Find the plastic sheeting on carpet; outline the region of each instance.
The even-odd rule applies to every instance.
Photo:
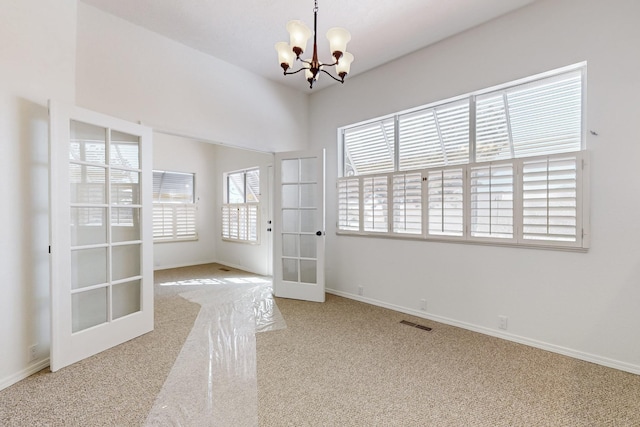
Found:
[[[145,426],[258,426],[256,355],[255,333],[286,328],[285,323],[272,297],[272,289],[269,283],[250,286],[228,285],[218,285],[180,294],[183,298],[201,305],[201,309],[192,329],[181,350],[147,418]]]

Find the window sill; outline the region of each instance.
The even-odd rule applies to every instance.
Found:
[[[222,241],[227,242],[234,243],[238,243],[252,245],[259,245],[260,243],[260,241],[252,241],[236,239],[224,238],[223,236]]]
[[[496,241],[484,239],[482,240],[470,239],[462,237],[441,238],[437,237],[425,237],[421,235],[406,235],[385,233],[363,232],[336,231],[336,236],[351,237],[376,238],[422,242],[462,244],[516,248],[549,250],[570,252],[587,253],[589,248],[578,246],[565,246],[557,244],[549,244],[539,243],[535,244],[523,243],[517,243],[512,241],[506,242]]]
[[[198,236],[194,236],[196,237],[175,238],[161,239],[154,239],[153,241],[154,245],[156,243],[168,243],[185,242],[189,242],[198,241],[199,240]]]

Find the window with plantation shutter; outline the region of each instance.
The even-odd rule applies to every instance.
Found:
[[[428,235],[439,236],[463,236],[464,196],[464,169],[460,168],[452,168],[438,170],[428,171],[427,178],[428,230]]]
[[[345,165],[345,176],[360,175],[374,173],[392,172],[394,169],[394,119],[386,119],[381,121],[345,130],[344,135]]]
[[[589,244],[588,165],[585,147],[584,100],[586,63],[576,65],[440,102],[343,128],[339,142],[342,155],[341,175],[338,179],[338,233],[381,236],[382,235],[418,239],[446,240],[536,247],[588,249]]]
[[[517,158],[581,150],[582,132],[582,72],[578,70],[572,72],[539,80],[514,87],[477,96],[476,101],[476,161],[489,161],[510,158]]]
[[[358,178],[347,178],[338,181],[338,230],[359,231],[360,215],[360,186]]]
[[[523,162],[523,239],[527,240],[569,242],[575,243],[578,238],[578,175],[580,171],[580,158],[573,156],[549,157]]]
[[[260,189],[260,180],[259,167],[246,170],[224,173],[225,189],[224,197],[225,201],[222,206],[221,219],[221,235],[224,240],[248,243],[259,243],[259,211]]]
[[[224,239],[234,240],[246,242],[258,242],[258,219],[259,213],[258,204],[254,203],[248,204],[239,203],[241,204],[225,204],[222,208],[222,235]]]
[[[153,209],[153,233],[154,239],[172,239],[174,236],[174,212],[170,205],[158,204],[154,204]]]
[[[160,171],[153,171],[153,235],[155,241],[172,241],[197,239],[197,207],[194,193],[195,175],[191,173]],[[120,197],[126,197],[126,187],[122,187]]]
[[[369,177],[363,178],[362,188],[363,200],[363,222],[365,231],[382,232],[389,232],[388,221],[388,178],[385,174],[384,176]]]
[[[398,126],[399,170],[409,170],[464,163],[469,163],[469,100],[465,100],[439,106],[407,114],[399,115],[398,120]]]
[[[409,173],[395,174],[392,176],[393,190],[393,232],[403,234],[422,234],[422,175],[419,171],[415,173]]]
[[[471,225],[470,236],[475,237],[513,238],[514,234],[514,173],[513,166],[509,163],[503,163],[471,167],[470,176],[470,194],[471,216],[470,221]]]

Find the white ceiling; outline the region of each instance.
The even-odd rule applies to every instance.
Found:
[[[289,20],[300,19],[313,29],[313,0],[80,0],[102,10],[201,51],[275,81],[306,92],[310,89],[301,74],[283,77],[274,46],[277,41],[289,41],[285,25]],[[426,46],[534,2],[533,0],[318,0],[318,51],[320,61],[329,62],[328,42],[324,36],[330,27],[343,27],[350,31],[352,38],[346,49],[355,56],[350,75],[354,76]],[[327,76],[322,76],[314,87],[314,91],[335,83]],[[312,44],[311,40],[306,51],[311,52]]]

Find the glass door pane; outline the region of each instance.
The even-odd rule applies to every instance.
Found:
[[[104,287],[83,292],[72,294],[72,332],[75,333],[107,322],[108,316],[107,308],[108,294],[108,288]]]
[[[275,167],[275,195],[276,209],[274,257],[274,292],[276,296],[310,301],[323,302],[325,298],[324,277],[324,162],[325,152],[320,151],[277,153]]]
[[[282,178],[281,183],[282,233],[282,256],[283,280],[301,283],[316,284],[316,246],[317,242],[316,231],[317,226],[316,221],[317,190],[316,185],[316,159],[288,159],[282,160],[281,167]]]

